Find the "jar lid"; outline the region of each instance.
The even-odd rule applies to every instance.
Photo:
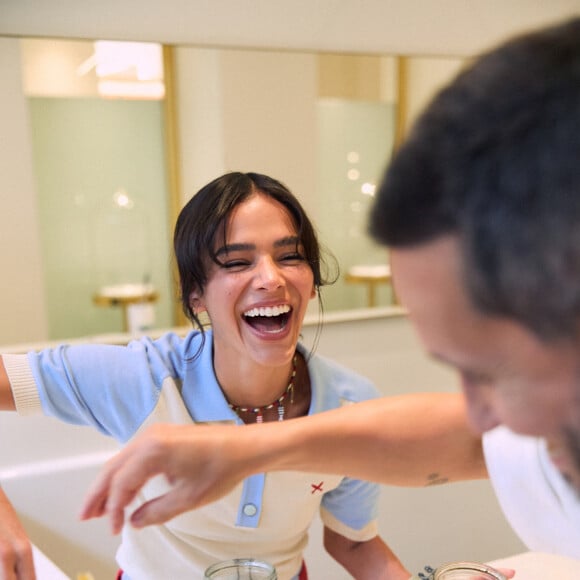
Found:
[[[475,562],[453,562],[437,568],[433,576],[433,580],[476,580],[507,580],[506,576],[497,570],[487,565]]]

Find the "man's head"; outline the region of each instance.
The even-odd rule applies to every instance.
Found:
[[[447,233],[459,237],[464,258],[465,282],[475,305],[486,313],[513,318],[545,338],[576,335],[580,303],[580,18],[564,25],[518,38],[481,58],[434,99],[391,164],[379,190],[370,225],[372,237],[391,247],[406,247],[427,242]]]
[[[391,163],[379,190],[369,226],[373,237],[390,248],[396,287],[428,349],[460,369],[474,424],[484,430],[501,421],[517,431],[545,436],[556,442],[565,440],[580,442],[580,92],[580,19],[517,38],[480,58],[432,101]]]

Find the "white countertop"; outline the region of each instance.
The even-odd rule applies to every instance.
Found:
[[[571,580],[575,578],[580,578],[580,561],[562,556],[537,552],[527,552],[489,562],[490,565],[496,568],[510,568],[516,570],[515,580]],[[72,580],[61,570],[44,554],[33,545],[35,566],[38,580]]]
[[[33,545],[33,555],[37,579],[38,580],[70,580],[70,578],[63,572],[41,551],[37,547]]]

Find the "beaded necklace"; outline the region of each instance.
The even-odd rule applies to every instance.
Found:
[[[297,355],[293,356],[293,367],[288,386],[286,388],[280,397],[273,402],[267,405],[259,407],[244,407],[232,404],[228,402],[229,407],[237,414],[241,413],[252,413],[256,415],[256,423],[263,423],[264,412],[276,407],[278,414],[278,421],[284,421],[285,409],[284,403],[289,394],[290,396],[290,404],[294,403],[294,381],[296,374]]]

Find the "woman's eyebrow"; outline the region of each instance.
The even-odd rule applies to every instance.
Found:
[[[288,236],[276,241],[275,240],[274,247],[292,246],[296,246],[300,244],[300,240],[298,236]]]
[[[218,257],[222,255],[226,255],[232,252],[239,251],[246,251],[255,250],[256,248],[255,244],[245,243],[234,243],[232,244],[227,244],[219,248],[216,252],[214,257]],[[288,236],[275,241],[273,245],[275,247],[296,246],[300,244],[300,240],[298,236]]]
[[[245,243],[236,243],[234,244],[227,244],[218,249],[215,254],[216,257],[236,251],[246,251],[255,249],[257,247],[253,244]]]

